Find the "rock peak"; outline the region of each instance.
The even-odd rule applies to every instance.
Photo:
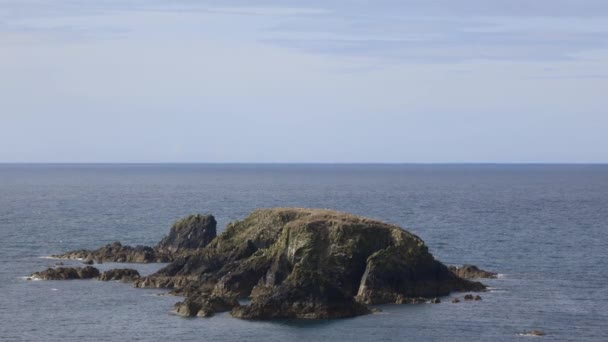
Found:
[[[185,249],[195,249],[202,248],[209,244],[216,236],[216,229],[217,223],[213,215],[205,215],[198,214],[191,215],[176,222],[172,227],[168,235],[159,242],[156,247],[157,250],[172,253],[178,253]]]

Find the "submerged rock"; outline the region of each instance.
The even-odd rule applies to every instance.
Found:
[[[134,269],[112,269],[107,271],[106,271],[101,274],[98,279],[102,281],[114,281],[116,280],[125,282],[129,282],[139,278],[140,276],[139,272]]]
[[[483,278],[492,279],[497,278],[497,273],[486,271],[481,269],[476,266],[472,265],[463,265],[462,267],[450,266],[449,269],[451,272],[460,277],[466,279],[476,279]]]
[[[529,336],[545,336],[546,334],[546,333],[540,330],[531,330],[533,331],[528,331],[523,333],[522,335]]]
[[[33,273],[30,277],[31,279],[48,280],[62,280],[85,279],[90,279],[98,277],[100,273],[98,269],[90,266],[84,267],[65,267],[49,268],[45,271]]]

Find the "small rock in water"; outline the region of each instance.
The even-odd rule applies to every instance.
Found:
[[[452,301],[452,303],[458,303],[461,301],[457,298],[454,298]]]
[[[437,304],[441,303],[441,300],[438,298],[434,298],[429,302],[432,304]]]
[[[476,301],[482,300],[482,297],[478,295],[476,295],[474,299]]]
[[[87,260],[82,262],[84,263],[82,264],[89,265],[93,265],[94,263],[94,261],[90,259]]]
[[[473,295],[469,294],[468,294],[464,296],[464,300],[474,300],[474,299]]]
[[[546,335],[543,331],[539,330],[531,330],[533,331],[525,332],[524,331],[524,335],[535,336],[544,336]]]

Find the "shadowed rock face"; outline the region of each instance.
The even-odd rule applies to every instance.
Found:
[[[181,316],[190,317],[198,316],[201,317],[212,317],[215,313],[229,311],[234,308],[239,306],[239,302],[234,298],[227,298],[212,295],[208,296],[187,297],[184,301],[174,304],[175,313]]]
[[[98,277],[100,273],[98,269],[90,266],[84,267],[66,267],[48,268],[47,270],[40,272],[35,272],[29,277],[33,279],[46,280],[63,280],[86,279],[90,279]]]
[[[58,255],[52,257],[67,259],[77,259],[88,260],[98,262],[116,262],[139,263],[169,262],[175,259],[180,255],[189,253],[198,249],[205,247],[216,235],[216,219],[211,215],[191,215],[175,223],[166,237],[154,247],[144,246],[127,246],[123,245],[119,242],[112,243],[95,250],[81,250],[73,251]]]
[[[99,280],[104,281],[114,281],[116,280],[126,282],[132,281],[139,278],[140,276],[139,272],[134,269],[112,269],[102,273],[98,278]]]
[[[112,244],[95,251],[79,251],[67,253],[63,257],[90,258],[103,261],[124,261],[143,260],[147,262],[171,259],[171,263],[154,274],[146,277],[133,277],[134,286],[145,288],[171,288],[173,294],[187,297],[175,306],[176,313],[186,316],[208,316],[219,311],[232,310],[232,316],[250,319],[272,319],[287,318],[316,319],[349,317],[371,313],[366,304],[397,303],[418,303],[456,291],[477,291],[485,289],[484,284],[463,279],[434,258],[420,238],[396,226],[363,217],[330,210],[289,208],[259,209],[243,220],[229,224],[225,232],[216,237],[216,220],[211,216],[191,216],[176,223],[166,237],[154,247],[132,247]],[[238,306],[237,298],[251,298],[248,306]]]
[[[158,251],[162,251],[168,254],[175,254],[185,250],[192,250],[202,248],[209,244],[216,236],[216,219],[211,215],[192,215],[175,223],[171,229],[169,235],[162,239],[155,248]]]

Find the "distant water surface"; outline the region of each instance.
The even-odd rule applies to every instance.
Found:
[[[545,340],[608,341],[608,267],[608,166],[602,165],[132,165],[24,165],[0,164],[0,341],[156,341],[160,340],[249,341],[516,341],[531,338],[518,335],[525,330],[539,329],[546,332]],[[313,322],[276,321],[272,322],[243,321],[221,314],[209,319],[186,319],[168,314],[177,297],[156,296],[164,291],[135,289],[122,283],[89,281],[27,281],[22,278],[55,263],[40,257],[77,248],[95,248],[118,239],[127,244],[156,244],[175,220],[192,213],[213,213],[222,231],[229,221],[241,219],[255,208],[289,206],[338,209],[398,224],[423,238],[436,258],[450,264],[472,263],[504,275],[499,279],[487,281],[493,290],[482,295],[482,302],[453,304],[446,297],[440,305],[383,305],[383,313],[350,319]],[[158,265],[136,265],[144,273],[152,273]],[[104,270],[115,265],[103,264]]]

